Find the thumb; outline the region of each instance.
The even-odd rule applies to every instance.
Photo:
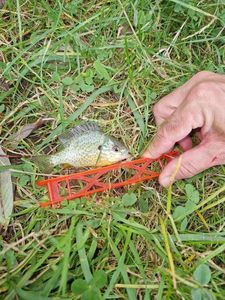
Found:
[[[222,149],[224,149],[224,145],[218,145],[222,143],[203,142],[202,143],[188,151],[187,151],[171,161],[163,170],[159,177],[159,181],[162,186],[167,187],[174,180],[189,178],[213,166],[218,165],[224,163],[219,152]]]

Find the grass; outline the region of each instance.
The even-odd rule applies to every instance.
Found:
[[[54,119],[22,141],[13,152],[17,154],[47,154],[55,151],[58,146],[57,135],[83,120],[97,120],[106,132],[121,138],[136,157],[144,149],[156,130],[152,114],[152,105],[161,97],[183,83],[198,71],[205,69],[224,73],[225,63],[224,31],[225,21],[224,1],[189,1],[175,0],[165,1],[129,0],[75,1],[36,1],[8,0],[0,12],[0,72],[1,76],[0,111],[1,139],[4,150],[10,154],[10,138],[22,125],[36,121],[40,116],[47,116]],[[45,190],[36,188],[35,181],[40,178],[34,165],[30,164],[28,159],[23,159],[21,167],[13,174],[16,190],[13,215],[7,228],[1,228],[0,247],[0,299],[145,299],[224,299],[225,289],[225,238],[224,197],[225,167],[211,169],[189,180],[176,182],[169,193],[155,182],[150,182],[119,191],[95,195],[90,199],[74,200],[57,210],[38,208],[38,201],[48,198]],[[125,193],[135,195],[137,200],[131,206],[122,199]],[[14,159],[12,163],[20,162]]]

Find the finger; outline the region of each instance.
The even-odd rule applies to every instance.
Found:
[[[183,151],[186,151],[191,149],[192,147],[192,139],[188,136],[186,137],[180,141],[178,142]]]
[[[202,109],[194,103],[188,101],[186,105],[179,107],[173,115],[165,122],[162,125],[158,130],[156,135],[152,142],[142,156],[152,158],[156,158],[165,153],[169,151],[175,144],[175,143],[180,141],[187,137],[192,130],[199,127],[202,127],[204,121]]]
[[[165,187],[172,183],[173,179],[176,180],[180,179],[189,178],[211,167],[222,163],[222,160],[219,159],[220,156],[219,153],[220,150],[217,143],[209,143],[211,142],[206,143],[204,142],[180,155],[180,157],[173,159],[164,169],[160,175],[159,180],[160,184]]]
[[[174,113],[177,108],[178,107],[172,106],[162,105],[162,99],[158,102],[159,103],[155,105],[153,109],[153,113],[155,118],[155,121],[158,128],[166,119],[167,119]]]
[[[189,80],[184,84],[169,94],[160,99],[155,105],[153,109],[153,113],[156,121],[157,126],[161,125],[166,119],[172,115],[177,108],[184,100],[188,95],[192,88],[199,83],[206,79],[208,80],[215,77],[218,81],[218,76],[222,76],[212,72],[206,71],[201,71],[195,75]]]

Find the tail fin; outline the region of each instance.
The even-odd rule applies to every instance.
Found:
[[[46,173],[51,173],[52,169],[53,169],[54,165],[51,161],[51,156],[43,155],[39,155],[41,156],[34,156],[32,159],[32,160],[37,166],[41,172]]]

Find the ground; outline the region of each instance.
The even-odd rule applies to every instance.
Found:
[[[224,72],[225,65],[224,54],[225,4],[223,0],[211,1],[185,1],[179,0],[161,1],[95,0],[19,1],[8,0],[0,12],[0,123],[2,149],[9,154],[32,155],[54,153],[59,145],[57,137],[62,131],[85,120],[97,120],[104,131],[123,140],[137,158],[154,134],[156,129],[152,113],[153,104],[163,96],[179,86],[200,70]],[[34,180],[43,178],[28,158],[13,158],[10,163],[19,165],[13,175],[15,186],[14,211],[8,226],[1,228],[0,245],[0,299],[197,299],[224,299],[225,291],[225,244],[224,219],[225,167],[213,168],[189,180],[176,182],[170,190],[162,189],[156,181],[151,181],[124,189],[97,195],[87,199],[72,201],[59,209],[39,208],[39,201],[47,199],[47,192],[37,187]],[[26,124],[32,123],[43,116],[51,119],[15,145],[14,138],[19,129]],[[55,172],[65,172],[58,168]]]

